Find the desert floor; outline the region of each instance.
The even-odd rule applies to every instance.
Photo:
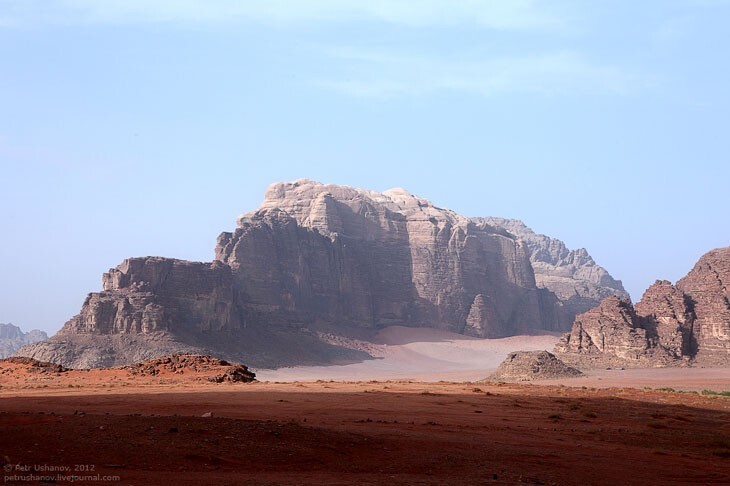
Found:
[[[730,397],[701,394],[700,390],[730,391],[730,370],[694,368],[635,370],[592,370],[583,377],[535,385],[479,382],[513,349],[552,349],[554,335],[482,341],[440,333],[391,329],[379,336],[378,359],[344,366],[257,370],[261,383],[211,383],[199,372],[180,370],[141,375],[118,369],[62,372],[0,362],[0,459],[4,484],[42,484],[67,482],[71,475],[81,476],[76,484],[171,485],[507,484],[612,485],[730,484]]]
[[[572,485],[605,484],[730,484],[730,398],[656,390],[473,383],[369,382],[328,382],[217,384],[158,376],[142,385],[127,377],[107,378],[54,385],[7,384],[0,389],[0,459],[10,471],[2,473],[5,484],[41,484],[41,476],[74,475],[89,476],[78,484],[161,485],[238,484],[274,485],[293,484],[549,484]],[[33,472],[40,466],[70,468],[70,472]],[[119,480],[101,481],[97,476],[117,476]],[[26,481],[33,473],[37,481]]]

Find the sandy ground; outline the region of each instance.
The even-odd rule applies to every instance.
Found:
[[[612,387],[651,388],[657,389],[664,388],[672,388],[683,391],[700,391],[704,390],[721,391],[730,391],[730,368],[655,368],[651,369],[600,370],[583,370],[585,375],[581,377],[558,380],[544,380],[533,382],[537,385],[564,385],[574,387],[584,386],[605,388]]]
[[[381,331],[376,338],[374,351],[379,356],[375,359],[347,365],[295,367],[272,370],[256,370],[258,379],[269,381],[345,380],[349,381],[368,380],[408,379],[431,382],[443,380],[456,381],[475,381],[483,378],[499,365],[509,352],[517,350],[552,350],[559,337],[552,335],[523,336],[495,339],[478,339],[444,331],[394,326]]]
[[[409,380],[425,382],[452,381],[472,382],[482,380],[494,371],[510,351],[522,350],[552,350],[559,337],[552,335],[521,336],[499,339],[478,339],[438,330],[397,327],[388,328],[379,333],[371,351],[378,355],[377,359],[346,365],[297,367],[272,370],[256,370],[258,380],[285,382],[326,380],[345,381],[390,380]],[[541,381],[534,384],[598,387],[674,388],[678,390],[699,391],[706,389],[718,391],[730,390],[730,368],[655,368],[649,369],[604,370],[584,370],[585,377]]]

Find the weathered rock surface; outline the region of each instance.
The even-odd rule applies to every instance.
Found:
[[[630,298],[620,280],[616,280],[602,267],[597,264],[585,249],[569,250],[562,241],[536,233],[519,220],[494,217],[480,218],[490,224],[504,228],[524,241],[527,245],[536,280],[538,287],[547,289],[554,293],[566,308],[565,313],[571,317],[591,309],[600,303],[604,298],[613,295],[626,299]]]
[[[47,333],[39,330],[32,330],[25,333],[18,327],[11,324],[0,323],[0,359],[10,356],[23,346],[48,339]]]
[[[197,263],[157,257],[130,258],[103,276],[103,292],[89,294],[79,315],[70,320],[57,335],[45,342],[21,349],[21,354],[74,367],[107,367],[174,353],[210,354],[264,367],[367,359],[367,353],[335,346],[319,338],[326,334],[366,337],[390,325],[430,327],[481,337],[499,337],[539,331],[568,330],[573,316],[554,292],[537,286],[527,244],[509,232],[486,221],[466,218],[399,189],[381,193],[302,180],[271,185],[259,210],[239,216],[237,230],[220,234],[213,263]]]
[[[486,378],[491,381],[528,381],[546,379],[555,379],[581,376],[583,373],[579,370],[568,365],[563,362],[553,354],[547,351],[517,351],[509,354],[493,374]]]
[[[564,359],[572,362],[591,363],[601,366],[606,363],[621,361],[631,366],[662,366],[682,364],[692,361],[706,364],[727,366],[730,362],[730,305],[728,289],[730,285],[730,247],[714,250],[704,255],[688,275],[673,285],[667,281],[658,281],[647,290],[639,303],[634,306],[629,301],[609,296],[597,307],[577,317],[570,333],[566,334],[556,348],[556,352],[564,354]]]

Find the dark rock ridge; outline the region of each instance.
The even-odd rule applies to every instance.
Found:
[[[566,378],[581,376],[583,373],[577,369],[567,365],[553,354],[547,351],[517,351],[509,354],[492,375],[486,378],[491,381],[525,381]]]
[[[0,360],[0,363],[7,363],[21,365],[25,366],[30,372],[41,373],[60,373],[68,371],[69,369],[55,363],[43,362],[31,358],[23,357],[10,357]]]
[[[614,362],[622,362],[638,366],[663,366],[680,364],[693,361],[706,364],[728,366],[730,360],[730,247],[713,250],[705,254],[688,274],[674,285],[661,279],[647,289],[640,302],[633,306],[630,301],[613,296],[607,298],[597,307],[577,317],[570,333],[566,334],[555,349],[567,360],[598,365]]]
[[[527,245],[536,280],[537,286],[551,291],[564,303],[567,315],[576,315],[587,311],[599,304],[601,300],[611,295],[626,299],[630,298],[620,280],[616,280],[602,267],[597,264],[584,248],[570,251],[562,241],[534,232],[520,220],[490,217],[480,219],[490,224],[507,229],[511,233],[522,239]]]
[[[89,294],[79,315],[70,320],[57,335],[44,343],[24,348],[22,354],[75,367],[99,367],[130,363],[173,352],[215,355],[261,367],[365,359],[369,355],[323,342],[318,336],[330,334],[366,337],[389,325],[432,327],[480,337],[499,337],[531,332],[568,330],[574,315],[552,291],[537,286],[527,243],[504,229],[479,219],[469,219],[397,188],[381,193],[302,180],[271,185],[259,210],[239,216],[237,230],[219,236],[213,263],[197,263],[156,257],[130,258],[103,276],[103,292]]]
[[[48,339],[47,333],[39,330],[32,330],[25,333],[18,327],[9,323],[8,324],[0,323],[0,359],[10,356],[20,349],[24,345],[30,344]]]

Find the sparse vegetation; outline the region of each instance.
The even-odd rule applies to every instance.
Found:
[[[730,391],[717,391],[705,389],[700,393],[703,395],[717,396],[730,397]]]

